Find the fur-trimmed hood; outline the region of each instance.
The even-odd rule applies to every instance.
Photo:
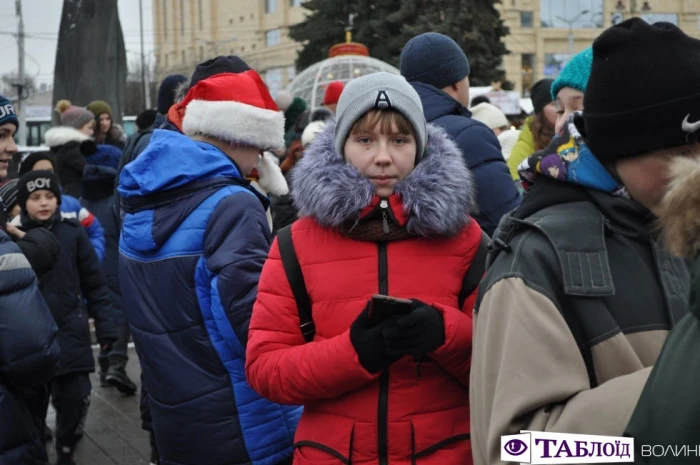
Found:
[[[72,127],[64,126],[57,126],[59,127],[54,127],[48,130],[45,135],[45,144],[49,147],[56,147],[64,145],[70,142],[82,142],[91,138]]]
[[[661,204],[659,219],[665,241],[670,251],[683,258],[695,258],[700,252],[700,189],[700,157],[689,157],[677,156],[672,161],[669,168],[669,184]]]
[[[460,151],[443,129],[433,125],[427,125],[428,141],[424,157],[411,174],[396,185],[395,192],[401,200],[408,221],[406,227],[411,234],[422,237],[451,236],[462,230],[470,221],[470,213],[475,210],[475,200],[473,180]],[[357,169],[348,163],[334,148],[334,138],[335,122],[330,122],[306,150],[304,156],[292,171],[292,194],[300,217],[309,216],[325,227],[338,227],[346,221],[358,219],[362,210],[370,205],[375,195],[375,187]]]

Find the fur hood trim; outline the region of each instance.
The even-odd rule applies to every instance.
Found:
[[[443,129],[429,124],[427,128],[428,141],[423,159],[407,177],[396,185],[395,192],[402,201],[404,212],[408,215],[407,229],[411,234],[421,237],[450,236],[458,234],[470,221],[470,213],[475,211],[474,183],[461,152]],[[370,204],[375,196],[374,186],[353,166],[346,162],[334,147],[335,122],[331,122],[318,134],[292,172],[292,195],[300,217],[309,216],[325,227],[338,227],[346,221],[353,221],[358,219],[362,210]]]
[[[700,157],[689,157],[676,156],[669,166],[669,184],[661,204],[659,219],[666,245],[672,253],[684,258],[695,258],[700,252],[700,189]]]
[[[56,147],[64,145],[70,142],[82,142],[91,138],[72,127],[64,126],[57,126],[59,127],[54,127],[48,130],[45,135],[45,144],[49,147]]]

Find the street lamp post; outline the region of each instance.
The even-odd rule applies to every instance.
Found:
[[[560,16],[555,17],[560,20],[569,25],[568,42],[568,48],[569,60],[574,54],[574,41],[573,26],[577,20],[581,18],[585,14],[589,13],[589,10],[583,10],[577,15],[571,19],[567,19]]]

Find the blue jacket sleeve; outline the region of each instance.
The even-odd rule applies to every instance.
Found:
[[[56,338],[58,330],[55,321],[38,288],[35,275],[28,261],[17,246],[1,232],[0,243],[0,377],[8,379],[17,385],[30,387],[45,383],[53,376],[57,368],[60,352]]]
[[[81,205],[79,201],[73,197],[66,195],[62,196],[61,210],[63,218],[76,219],[85,229],[98,257],[99,262],[102,262],[105,254],[105,241],[104,230],[100,222],[94,215]]]
[[[522,200],[521,196],[516,186],[513,182],[507,165],[502,155],[500,145],[494,133],[485,125],[470,125],[460,132],[455,139],[464,156],[468,166],[473,175],[476,188],[477,202],[480,211],[473,215],[481,227],[489,236],[493,234],[502,216],[519,206]]]
[[[218,203],[207,226],[204,241],[204,254],[210,279],[212,312],[216,314],[225,314],[236,340],[228,341],[236,352],[244,357],[252,308],[257,296],[257,288],[259,277],[270,247],[270,234],[269,227],[262,204],[254,194],[245,192],[239,192],[226,197]],[[224,336],[231,331],[224,328]]]

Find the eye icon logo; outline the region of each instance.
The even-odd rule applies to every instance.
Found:
[[[519,439],[512,439],[505,444],[504,447],[505,452],[512,456],[519,456],[525,453],[528,449],[528,445],[523,441]]]

